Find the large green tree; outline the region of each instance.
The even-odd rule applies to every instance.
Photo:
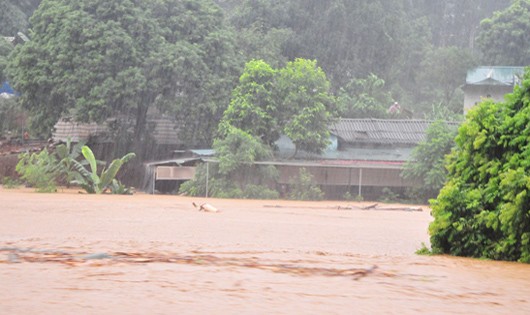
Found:
[[[340,111],[342,117],[349,118],[383,118],[387,117],[387,112],[388,106],[392,101],[390,93],[385,88],[385,81],[374,74],[372,74],[362,79],[354,79],[339,91],[337,100]]]
[[[513,94],[509,94],[505,102],[497,104],[488,99],[472,109],[468,114],[466,120],[459,129],[456,139],[456,147],[450,156],[448,180],[437,199],[432,203],[432,212],[434,220],[429,227],[432,247],[435,252],[441,252],[455,255],[530,262],[530,127],[530,73],[526,72],[521,88],[517,85]]]
[[[320,153],[328,146],[330,134],[328,127],[337,114],[334,97],[330,92],[331,86],[323,70],[317,66],[317,60],[297,59],[279,70],[277,78],[275,82],[277,91],[276,95],[284,134],[290,138],[296,146],[296,150],[303,150],[307,152]]]
[[[239,80],[239,83],[233,92],[233,96],[230,104],[224,113],[223,119],[220,125],[220,131],[221,135],[228,134],[231,127],[239,128],[252,135],[264,143],[270,145],[279,138],[281,132],[280,121],[280,108],[276,102],[276,98],[274,94],[274,81],[278,71],[262,60],[252,60],[246,64],[245,68]]]
[[[30,42],[17,46],[9,67],[10,76],[15,86],[22,94],[21,104],[32,113],[33,126],[42,132],[48,132],[59,117],[66,114],[74,116],[79,121],[103,121],[110,116],[133,122],[134,127],[134,139],[137,144],[146,139],[146,119],[148,108],[155,107],[173,114],[182,121],[182,138],[198,143],[208,142],[225,107],[238,70],[230,35],[224,26],[222,11],[210,0],[159,0],[155,1],[137,0],[44,0],[31,19],[33,34]]]
[[[282,133],[289,136],[297,148],[310,152],[320,152],[326,147],[329,136],[328,126],[335,114],[334,99],[330,92],[330,84],[321,68],[317,66],[316,61],[301,59],[297,59],[282,68],[275,70],[262,60],[256,60],[248,62],[242,75],[239,84],[234,91],[231,103],[225,112],[220,127],[220,136],[224,137],[233,126],[244,131],[268,145],[272,145]]]
[[[478,36],[478,44],[482,57],[482,61],[487,64],[509,66],[526,66],[530,65],[530,0],[516,0],[511,6],[504,10],[496,13],[490,18],[483,20],[480,25],[480,32]]]
[[[288,1],[286,2],[280,2],[264,0],[242,0],[240,4],[229,13],[231,23],[237,31],[237,44],[246,60],[261,59],[275,67],[279,66],[286,62],[285,47],[288,40],[294,35],[290,25],[291,14],[290,10],[292,3]]]

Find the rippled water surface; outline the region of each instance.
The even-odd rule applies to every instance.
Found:
[[[406,314],[530,314],[530,265],[438,256],[419,256],[414,254],[423,242],[428,244],[427,228],[431,219],[428,207],[422,207],[422,211],[405,211],[394,209],[403,206],[379,205],[378,210],[360,210],[371,203],[262,201],[209,200],[221,213],[198,212],[191,204],[205,200],[184,197],[143,195],[125,196],[107,196],[84,195],[71,191],[54,194],[39,194],[26,190],[0,190],[0,284],[0,314],[328,314],[383,313]]]

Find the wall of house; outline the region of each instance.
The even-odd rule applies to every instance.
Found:
[[[465,87],[464,104],[464,115],[476,104],[482,101],[483,98],[489,97],[496,102],[504,101],[504,95],[513,92],[513,86],[503,86],[481,85],[469,85]]]
[[[313,175],[315,184],[329,186],[359,186],[360,183],[363,186],[388,187],[410,187],[416,184],[414,181],[404,179],[400,176],[401,172],[401,168],[369,168],[341,167],[311,167],[305,166],[304,168]],[[278,170],[281,175],[278,181],[279,184],[289,184],[290,179],[298,176],[300,168],[304,166],[277,166]]]
[[[384,193],[384,188],[388,188],[397,193],[404,193],[407,188],[422,185],[417,181],[403,179],[400,175],[402,171],[401,167],[393,168],[366,168],[344,167],[293,166],[291,165],[281,165],[277,167],[281,176],[277,183],[281,186],[290,184],[290,180],[298,176],[300,168],[304,167],[309,172],[313,175],[314,184],[318,184],[325,194],[327,199],[342,199],[346,192],[354,197],[360,194],[365,200],[378,200]]]

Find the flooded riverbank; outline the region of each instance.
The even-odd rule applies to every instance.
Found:
[[[197,212],[191,202],[205,202],[199,198],[143,195],[125,196],[99,196],[78,194],[72,191],[55,194],[39,194],[26,190],[0,190],[0,283],[5,287],[0,297],[0,313],[23,314],[53,314],[64,313],[93,314],[172,314],[176,313],[257,314],[443,313],[524,314],[530,313],[530,265],[439,256],[418,256],[413,253],[428,241],[427,226],[432,219],[426,206],[422,211],[385,211],[361,210],[344,202],[249,201],[245,200],[207,200],[219,209],[220,213]]]

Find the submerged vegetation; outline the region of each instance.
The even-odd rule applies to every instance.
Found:
[[[68,186],[74,184],[81,186],[86,192],[100,194],[108,190],[116,194],[129,194],[133,191],[119,182],[115,177],[122,166],[136,155],[133,153],[129,153],[120,159],[116,159],[110,163],[108,169],[103,168],[98,175],[98,164],[105,164],[97,160],[89,147],[81,144],[71,147],[69,140],[66,144],[60,144],[51,154],[47,148],[37,153],[31,153],[27,152],[20,155],[20,159],[15,169],[28,186],[35,187],[38,192],[55,192],[58,185],[64,185]],[[79,162],[78,157],[81,151],[86,161]],[[90,171],[84,167],[88,164],[90,167]]]
[[[57,180],[60,175],[59,165],[55,156],[49,153],[47,149],[45,149],[38,153],[25,153],[21,154],[20,159],[16,167],[16,171],[20,174],[22,179],[30,186],[35,187],[38,192],[55,192],[57,188]]]
[[[80,185],[86,192],[91,193],[100,194],[105,192],[110,189],[111,191],[114,189],[113,193],[129,194],[129,190],[119,183],[115,178],[121,167],[130,160],[135,157],[135,153],[129,153],[119,159],[116,159],[111,162],[108,168],[103,167],[103,168],[98,175],[98,163],[91,149],[87,146],[82,146],[82,153],[86,161],[90,167],[90,171],[81,163],[76,160],[71,160],[77,171],[76,178],[72,183]]]
[[[295,200],[323,200],[324,194],[320,189],[313,181],[313,177],[305,168],[301,168],[298,175],[290,179],[291,190],[289,194],[289,198]]]

